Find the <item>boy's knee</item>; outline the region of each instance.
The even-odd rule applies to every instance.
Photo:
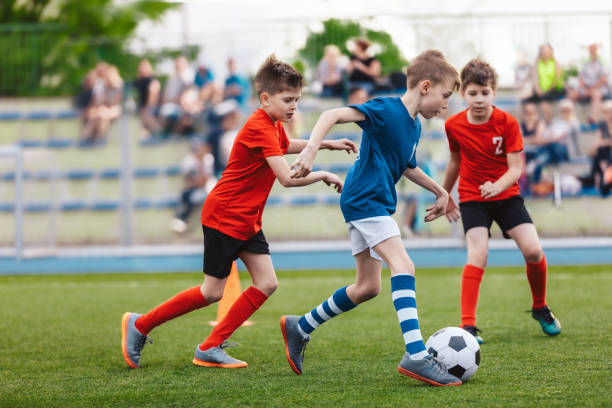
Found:
[[[254,284],[255,287],[267,296],[269,296],[275,292],[278,287],[278,281],[275,277],[274,279],[269,279],[263,282],[259,282],[256,284]]]
[[[541,248],[537,247],[535,248],[530,248],[523,253],[526,262],[531,263],[536,263],[540,261],[543,255],[543,251]]]
[[[209,303],[210,304],[218,302],[222,297],[223,293],[223,287],[219,290],[212,289],[208,288],[203,285],[202,285],[200,289],[202,294],[204,297]]]
[[[357,295],[359,303],[364,302],[373,298],[377,296],[380,292],[380,285],[369,284],[371,285],[365,285],[357,287],[356,295]]]

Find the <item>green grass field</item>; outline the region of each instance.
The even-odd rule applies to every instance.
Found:
[[[611,406],[610,382],[612,326],[611,316],[612,300],[608,293],[612,283],[612,266],[550,267],[548,301],[563,324],[563,333],[555,338],[547,338],[525,310],[530,308],[529,290],[522,268],[489,268],[482,283],[478,325],[483,329],[482,365],[471,381],[461,387],[433,388],[399,374],[395,369],[403,353],[403,342],[390,297],[388,272],[383,272],[383,288],[379,297],[323,325],[315,332],[307,349],[303,376],[295,376],[286,362],[279,326],[280,315],[304,313],[330,295],[337,288],[353,281],[353,271],[279,272],[279,291],[252,317],[255,326],[239,329],[232,338],[242,345],[231,354],[250,363],[247,369],[227,370],[192,366],[193,348],[211,332],[207,322],[215,318],[215,306],[181,317],[152,332],[155,343],[144,348],[141,369],[129,370],[122,359],[120,347],[120,317],[125,310],[143,312],[185,288],[199,284],[201,273],[177,274],[125,274],[0,277],[0,407],[129,407],[140,406],[257,407],[470,406]],[[417,298],[421,328],[425,339],[439,328],[458,324],[460,269],[418,269]],[[248,278],[242,275],[242,288],[248,286]]]

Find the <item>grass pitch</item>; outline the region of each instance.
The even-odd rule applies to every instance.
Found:
[[[183,289],[200,283],[201,274],[130,274],[0,277],[0,406],[5,407],[124,407],[143,406],[254,407],[479,406],[611,406],[610,381],[612,326],[611,315],[612,266],[585,267],[551,267],[549,273],[548,302],[563,324],[563,333],[555,338],[547,338],[525,310],[530,308],[529,288],[522,268],[488,268],[481,289],[478,326],[483,330],[482,363],[474,377],[462,387],[434,388],[400,375],[395,369],[404,351],[401,334],[390,298],[388,272],[383,272],[383,288],[379,297],[319,327],[307,348],[303,376],[295,376],[286,362],[279,326],[280,315],[305,313],[341,286],[352,282],[353,271],[279,272],[280,288],[252,318],[256,325],[239,329],[231,339],[242,344],[230,354],[249,362],[249,368],[233,370],[197,367],[191,364],[194,348],[210,331],[207,321],[215,319],[215,306],[178,318],[152,331],[155,343],[144,348],[141,369],[128,369],[122,359],[120,345],[120,319],[124,311],[144,312]],[[425,339],[439,328],[458,324],[460,269],[421,269],[417,271],[417,298],[421,328]],[[243,275],[243,289],[249,283]]]

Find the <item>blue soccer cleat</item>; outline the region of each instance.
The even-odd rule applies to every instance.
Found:
[[[461,385],[462,381],[458,378],[448,373],[444,366],[432,356],[428,354],[425,358],[413,360],[409,358],[409,354],[405,353],[398,367],[398,371],[402,374],[435,386],[450,386]]]
[[[475,326],[467,325],[465,325],[461,327],[461,328],[467,331],[475,337],[479,345],[480,344],[484,344],[484,339],[483,341],[482,337],[477,333],[482,331]]]
[[[233,358],[226,353],[224,348],[235,347],[239,344],[224,341],[221,345],[202,351],[197,345],[194,354],[193,364],[200,366],[210,367],[231,368],[243,368],[249,366],[246,362]]]
[[[135,321],[142,315],[135,313],[125,312],[122,318],[122,353],[125,360],[129,367],[134,368],[140,367],[140,358],[141,352],[144,347],[146,342],[153,343],[152,339],[141,333],[135,326]]]
[[[304,336],[300,331],[298,324],[300,317],[288,315],[289,316],[282,316],[280,323],[282,333],[285,346],[286,356],[290,366],[296,374],[301,375],[305,348],[310,339],[309,335]]]
[[[545,306],[538,309],[532,309],[531,312],[532,317],[539,322],[544,333],[550,336],[558,335],[561,331],[561,325],[559,321],[548,307],[549,306]]]

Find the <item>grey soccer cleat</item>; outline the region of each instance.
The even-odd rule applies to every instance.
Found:
[[[210,367],[233,368],[243,368],[249,365],[245,362],[234,358],[230,356],[225,352],[224,348],[236,347],[239,343],[232,343],[224,341],[220,346],[210,348],[204,351],[200,350],[199,345],[196,347],[194,355],[193,364],[200,366]]]
[[[462,381],[456,377],[449,374],[441,363],[436,360],[433,356],[429,355],[422,359],[414,360],[410,359],[409,354],[406,352],[398,367],[398,371],[403,374],[408,376],[435,386],[442,386],[461,385]]]
[[[305,348],[310,339],[309,335],[303,335],[300,331],[298,324],[300,317],[289,315],[287,316],[282,316],[281,319],[280,324],[285,346],[286,356],[290,366],[296,374],[301,375]]]
[[[135,326],[135,321],[142,315],[135,313],[125,312],[122,318],[122,352],[125,362],[132,368],[136,368],[140,367],[140,358],[141,352],[146,342],[153,343],[152,339],[140,332]]]

